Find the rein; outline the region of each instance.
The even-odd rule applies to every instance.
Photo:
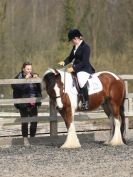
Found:
[[[61,98],[63,97],[65,93],[63,91],[63,94],[58,96],[52,97],[50,97],[54,99]]]
[[[66,73],[66,67],[64,67],[64,93],[65,91],[65,85]]]
[[[64,90],[63,94],[59,96],[56,96],[55,99],[60,98],[62,98],[64,96],[65,92],[65,85],[66,73],[66,67],[63,68],[64,72],[64,86],[63,90]]]
[[[54,99],[61,98],[61,96],[57,96],[53,98],[56,98]]]

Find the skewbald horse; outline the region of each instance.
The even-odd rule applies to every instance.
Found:
[[[97,108],[101,105],[103,107],[104,111],[110,120],[111,124],[111,132],[109,140],[104,143],[114,146],[121,145],[126,143],[124,136],[125,128],[125,121],[124,106],[125,90],[125,86],[123,80],[113,73],[106,71],[101,71],[103,72],[99,72],[98,77],[99,78],[101,82],[103,87],[102,91],[99,92],[91,95],[89,95],[89,111],[93,110]],[[45,87],[47,93],[50,97],[55,103],[56,107],[63,118],[65,122],[68,132],[67,137],[65,143],[60,147],[63,148],[76,148],[81,147],[79,140],[76,133],[74,121],[74,114],[78,107],[78,94],[74,94],[77,92],[73,92],[73,89],[77,89],[73,85],[73,81],[72,76],[71,74],[64,71],[52,69],[48,69],[45,73],[43,77],[42,83]]]

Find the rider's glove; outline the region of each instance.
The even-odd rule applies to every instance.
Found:
[[[62,61],[58,63],[59,65],[64,66],[66,64],[64,63],[66,62]]]
[[[68,67],[70,68],[67,68],[67,72],[72,73],[70,72],[74,72],[74,69],[72,67]]]

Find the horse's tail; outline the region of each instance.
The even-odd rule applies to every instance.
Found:
[[[125,110],[124,106],[125,98],[125,94],[124,92],[124,97],[122,103],[120,107],[120,111],[121,121],[121,131],[123,142],[126,143],[125,138],[124,139],[126,128],[125,115]]]

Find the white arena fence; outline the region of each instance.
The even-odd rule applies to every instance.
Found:
[[[58,134],[63,132],[64,133],[67,131],[63,120],[57,112],[54,105],[52,101],[48,97],[46,98],[34,98],[12,99],[7,99],[1,98],[0,101],[0,137],[7,136],[21,136],[21,134],[20,125],[22,121],[27,122],[37,121],[38,123],[37,134],[49,134],[52,136],[54,136]],[[80,132],[83,132],[95,130],[106,130],[110,129],[109,125],[109,121],[103,110],[100,108],[96,110],[89,112],[76,112],[75,114],[75,118],[76,130]],[[39,112],[38,117],[27,118],[21,119],[19,113],[17,109],[12,112],[8,112],[2,111],[2,107],[10,107],[14,108],[14,103],[28,103],[32,101],[34,101],[33,100],[37,102],[42,102],[42,106],[39,108]],[[128,128],[132,128],[133,106],[133,93],[129,93],[129,82],[133,81],[133,75],[120,75],[121,78],[125,81],[126,89],[125,107],[126,125],[126,131],[128,131]],[[22,84],[33,83],[39,83],[41,82],[41,78],[36,79],[0,79],[0,85]],[[131,121],[131,126],[130,124]]]

